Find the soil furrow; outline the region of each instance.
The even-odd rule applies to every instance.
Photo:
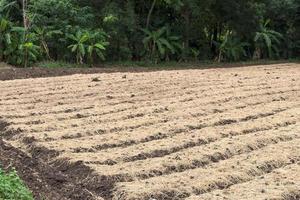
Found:
[[[231,125],[238,124],[245,121],[245,117],[250,121],[257,116],[263,116],[260,118],[265,118],[269,116],[274,116],[279,113],[297,113],[299,109],[299,104],[297,103],[292,107],[277,107],[275,110],[271,107],[269,108],[265,105],[264,109],[263,107],[264,112],[257,111],[257,113],[253,113],[249,115],[249,112],[241,112],[239,117],[235,118],[230,118],[230,124],[225,116],[232,116],[236,111],[230,113],[226,113],[226,115],[217,117],[212,115],[209,119],[204,119],[205,123],[199,123],[199,120],[186,121],[185,124],[180,123],[169,126],[163,129],[164,128],[159,127],[160,129],[156,130],[150,129],[153,131],[137,131],[126,133],[128,132],[120,132],[108,134],[103,134],[91,136],[95,139],[93,141],[89,140],[89,137],[85,137],[84,139],[90,142],[84,142],[83,138],[69,139],[70,148],[75,149],[78,147],[83,148],[93,148],[98,151],[110,148],[122,147],[126,147],[138,144],[151,142],[167,138],[173,137],[180,134],[187,134],[191,131],[196,131],[210,127],[214,127],[217,123],[221,128],[227,125]],[[66,141],[60,140],[55,141],[47,142],[51,146],[62,146],[60,145]],[[252,109],[248,107],[249,110]],[[293,111],[293,107],[295,108]]]
[[[31,115],[17,119],[10,116],[5,116],[6,118],[10,118],[10,120],[14,120],[14,124],[19,125],[25,124],[29,123],[33,121],[38,122],[32,125],[44,124],[47,118],[48,123],[57,119],[66,123],[75,123],[77,124],[84,120],[90,120],[94,123],[98,123],[111,122],[121,120],[132,119],[136,117],[143,117],[152,114],[157,115],[161,114],[166,114],[177,109],[179,104],[181,110],[195,108],[195,104],[198,99],[192,96],[192,99],[188,101],[182,102],[178,99],[178,102],[171,104],[164,109],[160,106],[155,105],[143,106],[133,106],[123,109],[119,111],[118,109],[113,112],[102,113],[104,111],[97,110],[94,105],[88,107],[78,108],[67,108],[61,112],[49,113],[45,114]],[[278,97],[278,100],[285,100],[284,94],[289,93],[293,93],[297,92],[296,88],[291,91],[283,91],[272,95],[274,102]],[[265,96],[270,96],[270,94],[265,94],[260,96],[261,98]],[[128,115],[128,110],[130,110],[132,114]],[[45,120],[41,121],[40,118],[45,118]],[[215,108],[215,111],[221,110],[219,109]],[[207,101],[207,105],[211,104]],[[253,99],[253,96],[249,97]],[[225,102],[227,104],[231,102]],[[268,87],[264,89],[269,89]],[[199,107],[199,103],[197,106]],[[99,105],[96,106],[99,107]]]
[[[100,174],[118,177],[120,182],[122,176],[122,181],[133,181],[137,177],[140,179],[149,179],[147,178],[171,174],[177,172],[183,172],[192,169],[201,168],[213,163],[232,158],[233,156],[240,155],[258,150],[264,147],[281,142],[289,141],[300,138],[300,134],[293,133],[294,127],[288,127],[284,129],[275,130],[271,133],[264,131],[251,133],[244,135],[237,135],[230,138],[221,139],[201,146],[194,147],[180,151],[179,153],[174,153],[167,156],[154,158],[141,161],[136,161],[129,163],[126,162],[111,166],[101,166],[101,164],[96,163],[92,165],[88,164]]]
[[[203,195],[197,196],[192,196],[186,200],[209,200],[213,199],[218,200],[229,199],[233,200],[250,199],[267,199],[290,200],[296,200],[300,198],[300,175],[299,177],[300,169],[300,163],[296,163],[298,164],[293,164],[280,169],[275,170],[272,172],[264,176],[248,182],[240,184],[235,185],[225,190],[218,190]]]
[[[86,137],[90,137],[91,135],[108,134],[123,132],[129,130],[131,133],[134,129],[138,131],[140,128],[143,132],[147,128],[156,129],[154,128],[160,125],[167,126],[171,126],[176,126],[176,122],[186,117],[193,116],[192,113],[196,114],[203,113],[203,116],[198,116],[197,121],[197,125],[193,125],[198,126],[202,119],[208,120],[210,119],[205,119],[206,116],[210,116],[210,118],[227,115],[230,115],[227,113],[205,113],[193,109],[188,113],[182,113],[181,109],[176,112],[172,112],[172,115],[166,115],[166,117],[154,118],[154,116],[147,116],[147,118],[140,118],[144,120],[134,121],[130,119],[120,122],[121,126],[116,123],[101,124],[97,125],[93,124],[80,126],[81,128],[89,131],[85,133],[78,131],[78,126],[72,127],[73,125],[66,127],[62,127],[62,131],[55,127],[59,125],[54,125],[48,124],[41,130],[31,128],[31,125],[29,130],[27,126],[17,126],[11,125],[11,127],[16,129],[20,129],[33,136],[36,135],[37,139],[42,136],[43,136],[43,132],[47,131],[48,133],[49,140],[53,140],[55,135],[63,135],[62,139],[71,138]],[[227,103],[234,100],[240,101],[247,98],[257,96],[264,95],[281,94],[285,92],[266,92],[259,95],[256,94],[254,95],[243,96],[231,98],[226,98],[222,100],[217,100],[218,103]],[[185,123],[188,125],[191,125],[190,129],[198,129],[191,124]],[[250,108],[236,108],[243,113],[243,110]],[[277,100],[274,98],[273,104],[278,104]],[[68,134],[64,136],[64,132],[68,132]],[[210,102],[210,104],[214,104],[217,102]],[[181,127],[180,129],[186,129],[186,127]],[[291,102],[288,104],[292,105],[295,104]],[[224,122],[220,121],[219,123],[226,123],[224,120]],[[195,121],[195,118],[192,118],[192,121]],[[91,133],[90,130],[96,131]],[[175,118],[170,116],[175,115]]]
[[[299,149],[300,147],[300,139],[296,139],[291,142],[284,142],[266,147],[248,154],[244,154],[210,165],[206,168],[200,168],[191,170],[184,172],[175,173],[170,175],[156,177],[140,181],[117,183],[116,189],[114,193],[114,199],[124,199],[128,200],[139,199],[148,199],[152,198],[159,199],[179,199],[191,196],[192,194],[199,195],[219,189],[226,189],[237,184],[248,182],[260,176],[270,173],[276,169],[282,168],[289,165],[300,161]],[[260,160],[256,159],[260,156]]]
[[[109,103],[113,102],[113,106],[114,105],[121,103],[115,100],[121,100],[120,97],[130,97],[129,100],[134,102],[134,100],[138,102],[140,100],[136,98],[138,97],[158,95],[161,99],[162,97],[157,94],[163,93],[167,95],[171,93],[176,89],[176,93],[178,96],[178,92],[188,93],[189,89],[191,91],[196,88],[204,91],[209,91],[212,89],[222,89],[238,87],[244,87],[242,83],[237,82],[235,86],[233,83],[225,88],[221,87],[213,87],[208,84],[193,84],[193,86],[185,85],[185,86],[181,83],[175,88],[169,88],[170,86],[166,87],[166,89],[157,89],[157,86],[151,86],[154,91],[147,92],[143,92],[145,88],[138,90],[138,88],[134,88],[134,98],[131,98],[132,92],[126,90],[126,95],[124,96],[124,92],[125,91],[121,90],[117,93],[119,96],[112,96],[112,92],[115,90],[110,89],[103,92],[99,91],[99,89],[95,89],[94,94],[93,100],[90,95],[92,91],[88,91],[92,89],[87,88],[83,91],[88,90],[82,97],[90,99],[94,101],[106,100],[109,95],[114,99],[109,99]],[[49,102],[51,104],[48,106],[55,105],[61,106],[61,105],[67,105],[74,102],[79,103],[83,101],[79,97],[73,95],[75,94],[70,92],[68,99],[66,95],[58,96],[53,94],[54,100],[47,98],[47,102],[43,102],[40,95],[34,95],[33,101],[25,102],[18,102],[16,98],[12,100],[13,104],[11,106],[17,105],[22,106],[26,108],[26,106],[34,103],[37,105],[42,104],[40,105],[44,105]],[[273,84],[265,81],[260,83],[260,87],[267,86],[268,83],[272,88],[276,82],[277,83],[279,82],[275,80]],[[257,85],[252,83],[250,84],[246,84],[245,86],[253,86]],[[7,107],[10,105],[4,105]],[[154,100],[152,96],[151,99]],[[218,84],[221,85],[223,84]],[[144,99],[139,99],[142,100]]]

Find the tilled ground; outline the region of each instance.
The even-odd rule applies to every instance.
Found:
[[[80,75],[8,81],[0,81],[0,110],[3,130],[2,136],[7,144],[24,152],[38,163],[37,171],[43,176],[40,164],[54,172],[49,176],[42,178],[49,186],[54,185],[56,194],[69,199],[158,199],[300,199],[300,64],[281,64],[276,65],[221,69],[166,71],[141,73],[123,73]]]

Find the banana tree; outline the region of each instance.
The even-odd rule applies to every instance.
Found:
[[[87,31],[83,32],[81,31],[77,31],[75,35],[69,35],[69,38],[75,43],[69,46],[68,48],[70,48],[73,53],[76,53],[76,60],[78,64],[83,64],[83,61],[86,56],[88,61],[90,65],[92,65],[94,61],[94,56],[97,55],[101,60],[105,60],[104,52],[109,44],[106,40],[106,36],[103,31],[99,30],[95,30],[97,31]]]
[[[104,32],[100,30],[95,30],[97,31],[89,32],[89,38],[87,46],[88,61],[91,66],[94,62],[94,55],[97,55],[101,60],[105,60],[104,52],[109,44],[109,42],[106,42],[106,38],[107,36]]]
[[[3,60],[4,52],[7,46],[11,43],[11,39],[10,30],[12,26],[12,24],[9,18],[10,9],[16,4],[16,1],[9,2],[6,0],[0,0],[0,62]]]
[[[11,8],[16,5],[16,1],[13,1],[9,2],[6,0],[0,0],[0,18],[8,18],[10,11]]]
[[[38,56],[40,51],[40,47],[31,42],[25,42],[19,45],[19,51],[20,55],[17,61],[19,65],[20,64],[23,65],[25,68],[29,66],[32,62],[36,62],[38,60]]]
[[[219,50],[219,54],[217,59],[219,63],[220,62],[224,59],[231,61],[236,61],[240,60],[242,56],[246,57],[247,55],[245,48],[248,46],[249,46],[249,44],[245,42],[241,42],[236,36],[235,37],[231,31],[227,31],[225,35],[222,37],[222,41],[219,43],[215,41],[214,42],[218,48]]]
[[[254,39],[255,45],[255,51],[253,57],[254,59],[259,58],[261,58],[264,50],[267,50],[267,53],[268,57],[273,57],[274,53],[278,55],[279,53],[278,47],[277,46],[282,42],[279,40],[283,39],[283,38],[282,34],[273,30],[268,27],[270,22],[270,20],[266,20],[265,22],[262,21],[260,25],[260,29],[258,32],[257,31]]]
[[[31,64],[32,63],[37,61],[40,55],[40,47],[34,44],[35,39],[35,35],[32,33],[24,34],[25,30],[24,27],[20,27],[12,26],[9,30],[9,39],[6,44],[5,42],[5,47],[2,52],[6,62],[10,63],[11,64],[26,67],[30,66]]]
[[[85,44],[89,39],[89,35],[86,33],[80,32],[82,31],[77,31],[76,34],[73,35],[71,34],[67,36],[75,43],[68,46],[68,48],[70,48],[73,53],[76,53],[76,62],[79,64],[83,64],[83,60],[86,54],[86,51]]]
[[[158,62],[158,59],[162,58],[166,58],[166,54],[168,56],[171,52],[171,54],[175,54],[177,49],[181,48],[180,45],[179,41],[179,37],[173,36],[168,33],[167,27],[162,27],[164,28],[161,28],[156,31],[151,31],[146,29],[142,29],[146,36],[143,40],[143,43],[145,47],[146,51],[148,51],[150,55],[151,60],[155,60],[155,62]]]
[[[169,28],[167,28],[166,31],[165,38],[167,42],[166,45],[169,44],[168,48],[166,50],[166,60],[169,60],[171,55],[177,54],[181,54],[183,50],[183,46],[181,41],[181,37],[172,34]]]
[[[1,19],[0,20],[0,63],[3,60],[4,52],[7,46],[11,43],[10,26],[10,22],[7,20],[3,18]]]

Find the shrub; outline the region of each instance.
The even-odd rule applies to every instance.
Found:
[[[0,167],[0,200],[2,199],[9,200],[17,200],[15,199],[22,200],[33,200],[33,196],[32,194],[24,184],[17,174],[15,170],[13,170],[8,173],[5,173]]]

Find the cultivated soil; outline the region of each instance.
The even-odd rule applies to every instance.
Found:
[[[118,200],[219,199],[272,199],[295,200],[300,198],[300,64],[289,63],[272,65],[217,69],[143,72],[138,73],[128,72],[89,74],[81,74],[58,77],[0,81],[0,133],[3,140],[0,144],[0,162],[6,167],[15,166],[28,185],[35,193],[36,199],[111,199]]]
[[[126,72],[141,72],[150,71],[150,69],[142,68],[123,68],[119,67],[95,68],[45,68],[39,67],[25,68],[5,67],[1,67],[1,62],[0,65],[0,80],[26,79],[30,78],[51,77],[70,75],[77,74],[86,74],[105,73]]]

